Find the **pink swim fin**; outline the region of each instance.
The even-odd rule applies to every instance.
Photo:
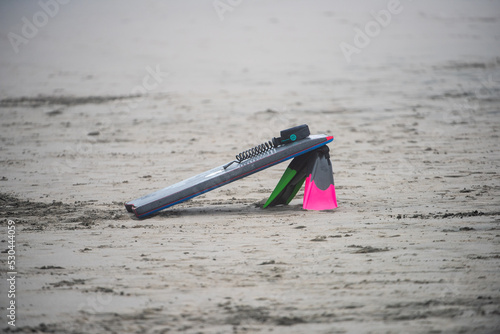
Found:
[[[328,152],[327,146],[324,150],[318,149],[318,153],[316,159],[310,161],[310,174],[306,176],[303,204],[303,208],[307,210],[329,210],[337,208],[337,204],[332,167]]]

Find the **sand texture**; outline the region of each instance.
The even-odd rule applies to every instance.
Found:
[[[400,1],[400,11],[347,60],[340,46],[345,43],[355,46],[357,28],[363,29],[377,11],[388,9],[388,1],[343,2],[339,1],[148,1],[73,1],[60,5],[35,34],[15,49],[8,37],[11,31],[21,36],[25,21],[44,10],[38,2],[0,2],[0,273],[0,331],[30,333],[499,333],[500,326],[500,5],[493,1]],[[122,204],[232,160],[235,154],[278,135],[282,129],[307,122],[313,134],[333,135],[336,139],[329,145],[339,206],[335,211],[303,211],[302,190],[289,206],[261,209],[286,167],[286,162],[167,209],[149,219],[139,220],[127,213]],[[7,324],[8,220],[16,225],[16,328]],[[221,14],[218,2],[232,8]]]

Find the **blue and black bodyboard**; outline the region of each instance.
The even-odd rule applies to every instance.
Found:
[[[333,136],[321,135],[310,135],[303,139],[294,141],[294,135],[291,136],[293,142],[287,143],[283,145],[266,149],[266,151],[239,162],[235,161],[215,168],[155,192],[125,203],[125,207],[129,212],[133,212],[138,218],[144,218],[157,212],[190,199],[217,188],[257,172],[298,156],[308,153],[325,145],[333,140]]]

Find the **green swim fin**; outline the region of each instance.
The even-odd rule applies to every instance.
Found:
[[[306,178],[308,161],[312,152],[294,158],[285,171],[280,180],[267,201],[264,205],[263,208],[270,206],[274,206],[282,204],[288,204],[294,197],[303,185]]]

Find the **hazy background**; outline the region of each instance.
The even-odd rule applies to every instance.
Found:
[[[342,41],[354,45],[355,27],[363,28],[373,18],[370,13],[386,9],[388,1],[241,1],[220,17],[215,8],[216,1],[74,1],[59,5],[59,9],[26,45],[21,45],[16,54],[8,39],[9,31],[21,35],[24,16],[33,22],[33,16],[42,9],[37,1],[0,1],[0,93],[2,97],[45,95],[126,95],[143,80],[146,66],[158,67],[170,75],[151,94],[170,92],[184,93],[193,92],[209,96],[223,90],[235,94],[252,91],[263,96],[273,94],[271,100],[280,105],[284,100],[283,93],[293,90],[308,96],[327,94],[338,102],[352,106],[382,103],[386,106],[389,101],[377,101],[377,94],[397,78],[400,83],[393,95],[394,100],[423,88],[425,80],[441,77],[435,67],[453,62],[488,63],[500,55],[500,3],[496,1],[400,1],[401,13],[392,16],[390,24],[348,63],[338,47]],[[241,107],[268,108],[258,105]]]

